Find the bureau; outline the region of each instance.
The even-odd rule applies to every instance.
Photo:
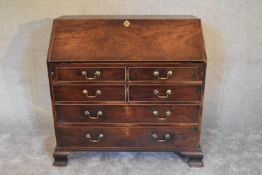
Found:
[[[207,61],[200,19],[192,16],[63,16],[54,20],[51,35],[47,61],[48,72],[56,139],[56,147],[53,155],[55,166],[66,166],[69,153],[75,151],[167,151],[176,153],[192,167],[202,167],[203,154],[199,145],[204,92],[206,65]]]

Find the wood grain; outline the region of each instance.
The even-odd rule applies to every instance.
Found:
[[[96,105],[92,104],[84,105],[68,105],[55,105],[57,119],[59,123],[70,125],[75,123],[80,124],[116,124],[114,123],[123,124],[160,124],[183,123],[198,123],[199,105],[161,105],[157,104],[147,105]],[[91,117],[97,117],[97,114],[100,110],[103,114],[102,116],[96,119],[89,118],[89,116],[85,115],[85,111],[89,112]],[[170,116],[166,115],[167,110],[171,112]],[[158,112],[158,115],[153,115],[154,110]]]
[[[148,67],[132,68],[134,67],[129,68],[129,77],[128,77],[130,82],[134,82],[149,81],[157,82],[157,81],[162,83],[167,81],[171,83],[173,82],[190,81],[199,81],[201,72],[200,73],[198,67],[181,67],[177,66],[179,67],[166,67],[162,68],[158,67]],[[172,75],[168,77],[168,71],[172,71]],[[159,76],[155,76],[153,72],[159,72]]]
[[[54,95],[54,100],[57,101],[80,101],[84,102],[89,101],[125,101],[126,92],[125,91],[125,85],[65,85],[63,86],[55,86],[53,87]],[[99,90],[101,91],[101,95],[97,95],[97,97],[93,98],[88,98],[86,94],[85,96],[83,93],[83,89],[84,90],[88,91],[89,95],[90,96],[94,96],[96,95],[96,91]]]
[[[201,86],[178,85],[151,85],[141,84],[138,84],[134,85],[129,85],[129,101],[142,101],[167,102],[173,102],[177,101],[184,102],[186,101],[191,102],[199,101],[201,96],[200,97],[201,91]],[[164,96],[166,96],[166,92],[169,90],[173,91],[172,92],[167,98],[161,98],[157,97],[154,93],[154,89],[159,91],[159,95]]]
[[[190,166],[197,167],[203,166],[203,154],[199,146],[204,94],[207,61],[200,19],[192,16],[176,16],[172,15],[152,16],[145,15],[139,16],[132,16],[128,15],[118,16],[64,16],[54,20],[49,47],[47,63],[54,123],[57,145],[53,155],[55,166],[66,166],[69,153],[73,151],[173,151],[178,153]],[[173,92],[166,98],[160,98],[153,92],[156,88],[161,96],[165,96],[168,89]],[[88,96],[94,96],[99,89],[102,93],[95,97],[87,97],[83,90],[88,91]],[[168,71],[172,71],[172,75],[165,79],[160,79],[166,77]],[[123,25],[126,19],[131,24],[127,27]],[[100,75],[93,79],[96,71],[100,71]],[[154,76],[154,71],[158,71],[159,77]],[[86,71],[86,78],[81,72]],[[99,140],[99,134],[104,135]],[[101,115],[97,116],[99,111]]]
[[[133,61],[201,61],[205,60],[205,56],[200,27],[200,20],[198,19],[183,20],[177,19],[168,19],[164,20],[160,19],[129,19],[130,25],[128,28],[123,25],[125,19],[116,19],[112,20],[108,19],[88,19],[84,20],[80,19],[66,19],[61,18],[56,20],[54,24],[52,43],[49,54],[48,61],[54,62],[61,61],[68,61],[66,62],[78,61]]]
[[[69,147],[131,147],[140,147],[163,148],[169,148],[196,147],[198,143],[199,138],[198,134],[198,130],[194,128],[182,128],[160,127],[105,127],[86,127],[71,127],[62,127],[56,128],[59,136],[58,142],[58,146]],[[161,143],[152,138],[152,134],[157,134],[159,137],[159,139],[163,139],[165,134],[170,134],[171,137],[165,142]],[[97,139],[99,134],[103,134],[104,136],[100,142],[94,143],[90,142],[86,137],[86,134],[91,134],[92,139]]]
[[[97,68],[91,67],[58,67],[56,73],[57,73],[56,77],[57,77],[56,81],[78,82],[96,82],[100,81],[101,82],[114,81],[121,82],[125,81],[125,69],[124,67],[120,68],[116,68],[112,67],[108,68],[98,67]],[[96,77],[94,75],[96,71],[100,71],[100,75]],[[86,77],[82,75],[82,73],[84,70],[87,74]],[[90,78],[96,78],[92,80]]]

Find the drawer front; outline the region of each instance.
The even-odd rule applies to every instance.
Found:
[[[57,70],[57,78],[56,76],[57,81],[79,81],[83,82],[98,81],[125,81],[125,68],[102,68],[96,67],[98,68],[90,67],[58,67]]]
[[[194,147],[198,144],[199,140],[199,133],[198,129],[190,128],[183,128],[161,127],[89,127],[84,126],[80,127],[67,127],[57,128],[58,137],[58,145],[61,147],[78,147],[101,148],[105,147],[109,148],[124,147],[140,148],[144,147],[153,148],[167,148]]]
[[[200,73],[198,67],[194,67],[190,66],[192,67],[168,67],[160,68],[156,67],[152,68],[129,68],[129,81],[152,81],[156,82],[158,81],[165,82],[170,81],[174,82],[189,81],[199,81],[200,79]]]
[[[62,86],[53,86],[54,97],[55,101],[125,101],[125,85],[70,85],[64,85]]]
[[[146,123],[197,123],[198,121],[199,105],[131,105],[127,106],[121,105],[73,105],[55,105],[56,114],[58,122],[68,122],[72,123],[76,122],[87,123],[137,123],[141,124]]]
[[[129,101],[160,101],[158,102],[163,101],[163,102],[168,101],[196,101],[200,101],[201,93],[201,86],[183,85],[129,85]]]

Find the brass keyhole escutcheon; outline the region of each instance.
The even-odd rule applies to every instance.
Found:
[[[130,24],[129,20],[125,20],[123,24],[124,24],[125,27],[129,27],[131,23]]]

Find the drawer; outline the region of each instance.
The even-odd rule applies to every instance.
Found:
[[[199,130],[195,128],[184,128],[162,127],[88,127],[84,126],[76,127],[71,127],[62,127],[56,128],[58,135],[58,145],[61,147],[77,147],[100,148],[126,148],[130,147],[135,148],[141,148],[145,147],[150,148],[192,148],[198,145],[199,139]]]
[[[165,67],[161,68],[159,67],[141,68],[143,67],[137,68],[129,68],[129,81],[147,81],[160,82],[158,81],[165,82],[169,81],[174,82],[193,81],[199,81],[201,80],[200,75],[199,68],[195,66],[190,66],[192,67]]]
[[[125,85],[66,85],[60,86],[53,86],[54,98],[55,101],[125,101]]]
[[[59,81],[78,81],[82,82],[99,81],[117,81],[122,82],[120,81],[125,81],[125,68],[109,68],[91,67],[58,67],[57,70],[57,75],[56,80]]]
[[[84,123],[101,123],[105,124],[114,123],[137,123],[141,124],[146,123],[198,123],[199,105],[163,105],[130,105],[126,106],[122,105],[74,105],[69,105],[56,105],[55,108],[58,123],[59,122],[66,122],[75,123],[79,122]]]
[[[201,93],[201,86],[197,85],[129,85],[129,101],[160,101],[158,102],[163,101],[163,102],[167,101],[171,102],[172,101],[200,101]]]

